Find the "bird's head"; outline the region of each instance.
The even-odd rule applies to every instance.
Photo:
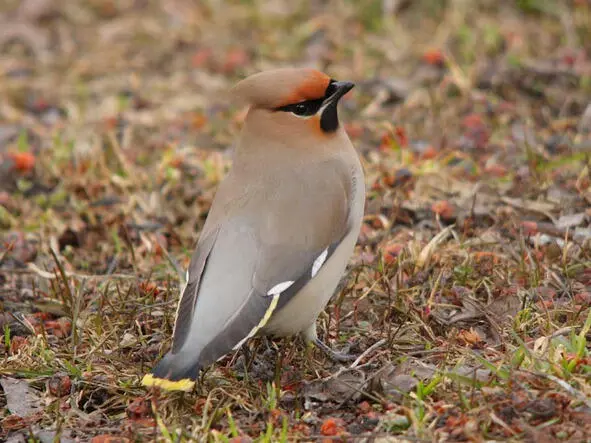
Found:
[[[316,70],[307,68],[285,68],[267,71],[253,75],[241,81],[233,88],[233,92],[236,97],[250,106],[246,124],[263,125],[267,134],[286,137],[292,134],[309,134],[326,137],[337,133],[340,127],[338,118],[337,107],[339,100],[354,87],[354,83],[343,81],[336,81],[325,74]]]

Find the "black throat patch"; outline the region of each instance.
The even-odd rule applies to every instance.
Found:
[[[320,126],[323,132],[329,133],[334,132],[338,129],[339,125],[338,115],[337,108],[337,102],[329,104],[323,111],[320,120]]]

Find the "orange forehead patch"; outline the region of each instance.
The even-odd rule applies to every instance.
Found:
[[[323,73],[315,70],[310,70],[309,73],[301,83],[287,96],[282,100],[279,106],[283,106],[309,100],[319,99],[323,97],[330,81],[330,77]]]

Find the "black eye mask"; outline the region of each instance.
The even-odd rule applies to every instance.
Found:
[[[299,116],[311,116],[316,114],[324,104],[327,104],[321,116],[320,124],[321,128],[324,132],[334,132],[339,126],[337,110],[337,106],[338,100],[330,100],[337,91],[336,81],[331,79],[323,97],[318,99],[310,100],[275,108],[275,111],[290,112]]]
[[[324,102],[324,98],[318,99],[305,101],[280,107],[275,109],[277,111],[291,112],[299,116],[310,116],[316,114]]]

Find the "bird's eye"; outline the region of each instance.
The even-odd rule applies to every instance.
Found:
[[[305,117],[311,116],[317,113],[323,103],[323,99],[317,99],[315,100],[309,100],[298,103],[286,105],[275,109],[277,111],[291,112],[295,115]]]
[[[301,116],[310,115],[310,110],[309,105],[308,107],[306,103],[301,103],[294,105],[293,113]]]

